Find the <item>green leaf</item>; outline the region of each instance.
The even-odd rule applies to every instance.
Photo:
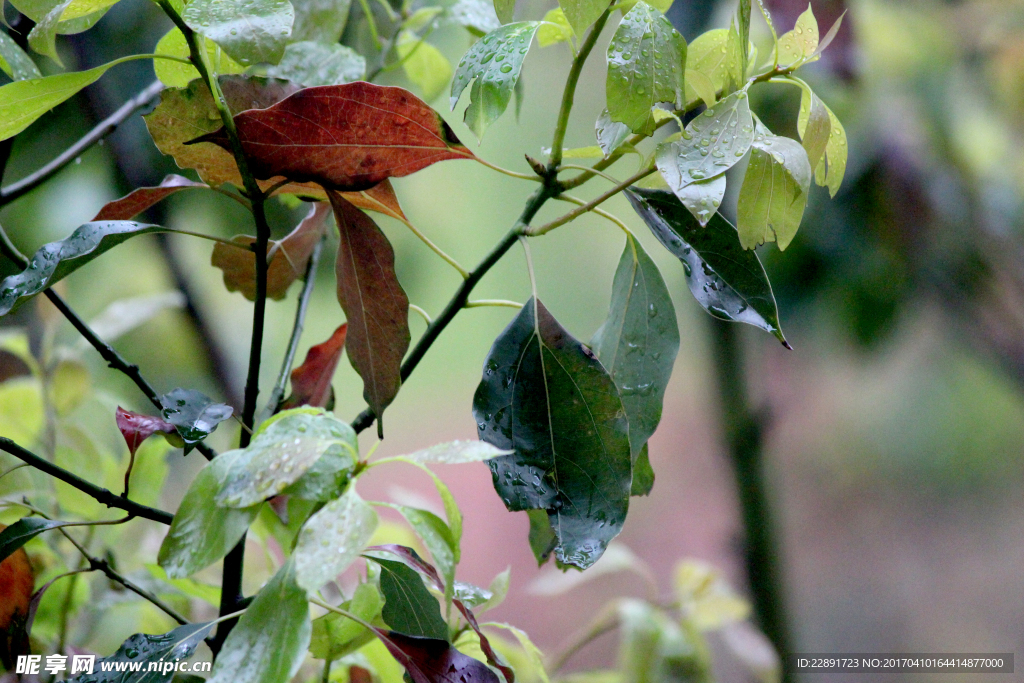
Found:
[[[528,541],[539,567],[547,562],[558,543],[558,539],[554,531],[546,510],[527,510],[529,523]]]
[[[521,72],[522,65],[541,22],[531,21],[506,25],[486,35],[470,48],[459,63],[452,85],[451,98],[451,109],[455,107],[463,91],[472,84],[470,91],[470,102],[464,114],[464,121],[481,139],[486,129],[500,117],[507,107]]]
[[[561,7],[549,10],[545,15],[537,35],[538,43],[542,48],[562,42],[570,42],[575,34]]]
[[[283,565],[265,586],[261,589],[225,641],[213,667],[210,683],[282,683],[291,679],[297,672],[303,661],[311,637],[311,625],[306,593],[295,583],[295,567],[290,561]]]
[[[455,581],[454,597],[464,604],[464,606],[470,609],[485,604],[494,597],[492,592],[488,590],[475,585],[459,581]]]
[[[368,557],[381,566],[380,588],[385,600],[382,615],[384,621],[392,630],[409,635],[448,641],[448,628],[440,612],[440,604],[426,588],[418,572],[399,561],[373,557]]]
[[[473,35],[480,37],[499,28],[501,24],[495,12],[494,5],[488,0],[459,0],[447,10],[452,20],[463,26]]]
[[[515,0],[493,0],[493,6],[495,13],[501,24],[509,24],[513,19],[515,7]]]
[[[798,17],[794,29],[782,35],[778,42],[778,62],[781,67],[793,64],[801,60],[815,61],[817,56],[810,58],[817,51],[819,36],[819,28],[809,3],[808,8]]]
[[[5,32],[0,31],[0,68],[15,81],[20,81],[30,79],[41,79],[42,75],[35,63]]]
[[[64,66],[57,52],[55,42],[59,21],[64,12],[75,0],[64,0],[56,5],[33,27],[28,36],[27,42],[34,51],[49,57],[59,65]]]
[[[392,505],[407,521],[412,529],[422,541],[444,580],[446,598],[450,598],[454,593],[458,545],[454,538],[448,525],[436,515],[426,510],[398,505]]]
[[[726,178],[723,174],[713,178],[692,183],[685,186],[676,193],[684,205],[694,216],[703,227],[718,210],[723,200],[726,187]]]
[[[320,659],[335,660],[348,655],[374,639],[374,634],[359,623],[334,611],[312,621],[312,635],[309,649],[313,656]],[[365,582],[358,585],[354,591],[351,599],[342,603],[341,608],[369,623],[379,621],[383,600],[377,587],[374,583]]]
[[[43,532],[56,527],[61,526],[61,522],[35,517],[23,517],[0,532],[0,563],[20,548],[31,539]]]
[[[695,644],[693,636],[684,632],[680,625],[663,611],[644,601],[633,599],[625,599],[618,604],[618,621],[620,629],[620,641],[617,666],[622,673],[622,683],[646,683],[674,678],[685,671],[685,679],[692,681],[711,681],[710,661],[706,655],[707,646],[702,642]]]
[[[166,232],[168,228],[126,221],[101,221],[87,223],[79,227],[66,239],[44,245],[31,257],[28,267],[21,273],[7,277],[0,284],[0,316],[5,315],[21,305],[23,301],[42,292],[46,289],[109,250],[134,236],[158,232]],[[4,88],[29,84],[34,81],[21,81],[0,88],[0,97]],[[0,103],[0,111],[5,107]]]
[[[69,679],[69,683],[170,683],[175,675],[172,667],[175,662],[187,660],[191,657],[202,640],[214,626],[213,622],[185,624],[165,634],[154,635],[137,633],[125,640],[113,655],[100,659],[94,666],[95,674],[85,674]],[[142,664],[138,673],[126,673],[126,669],[117,669],[118,665],[124,667],[134,663]],[[161,668],[151,671],[148,666],[158,663]],[[163,671],[162,665],[166,661],[169,670]]]
[[[425,100],[432,101],[444,91],[452,76],[452,67],[447,58],[434,46],[409,31],[403,31],[396,46],[397,53],[402,62],[403,70],[410,82],[419,87]]]
[[[803,91],[798,127],[811,168],[816,169],[822,162],[832,130],[831,119],[829,111],[822,101],[801,81],[793,79],[794,83],[801,87]]]
[[[781,251],[787,247],[798,230],[807,201],[811,180],[811,170],[805,149],[796,141],[789,138],[776,136],[759,124],[751,150],[751,157],[738,198],[737,225],[741,245],[747,250],[769,241],[775,241]]]
[[[753,61],[749,53],[750,37],[751,9],[751,0],[739,0],[739,7],[737,17],[737,36],[739,43],[742,58],[741,63],[740,73],[745,75],[749,62]]]
[[[155,76],[165,85],[174,88],[182,88],[187,86],[189,82],[200,78],[200,74],[192,65],[166,59],[153,59]],[[209,63],[217,74],[239,74],[245,71],[245,67],[239,64],[225,54],[217,44],[199,35],[199,39],[205,46]],[[190,51],[184,36],[178,28],[172,28],[156,45],[154,52],[159,55],[165,55],[186,58],[190,57]]]
[[[200,582],[191,578],[175,579],[170,578],[162,567],[156,564],[146,564],[145,567],[151,576],[172,586],[183,594],[202,601],[215,608],[219,607],[221,594],[220,588]]]
[[[512,633],[526,653],[537,675],[540,679],[541,683],[551,683],[544,665],[544,656],[540,649],[532,642],[527,633],[518,628],[505,623],[495,622],[488,622],[481,625],[486,627],[503,629]]]
[[[509,451],[501,450],[486,442],[475,440],[458,440],[450,442],[442,443],[413,453],[401,456],[404,459],[425,464],[461,464],[475,462],[483,462],[491,458],[503,455],[507,455]]]
[[[208,464],[196,475],[178,508],[168,532],[159,551],[158,562],[172,579],[183,578],[195,573],[222,558],[239,540],[255,518],[259,510],[259,504],[243,509],[224,508],[215,505],[214,498],[224,481],[233,462],[243,451],[233,450],[221,454]]]
[[[657,103],[668,102],[678,109],[683,105],[684,87],[684,67],[686,56],[686,42],[662,14],[643,2],[639,2],[622,20],[615,32],[607,51],[608,67],[606,83],[607,108],[612,120],[626,124],[634,133],[652,134],[655,123],[650,109]]]
[[[337,44],[345,30],[350,10],[351,0],[297,0],[293,3],[294,20],[289,41],[293,43],[305,41],[313,41],[326,45]]]
[[[347,458],[349,469],[355,465],[357,443],[351,426],[328,413],[299,408],[280,413],[261,427],[241,457],[236,459],[217,497],[217,503],[222,506],[243,508],[283,492],[302,477],[333,446],[335,454]]]
[[[631,496],[644,496],[649,495],[653,487],[655,479],[655,474],[649,460],[648,444],[644,444],[644,446],[634,462],[633,469],[633,477],[631,491]]]
[[[335,445],[328,448],[299,479],[283,490],[281,494],[309,501],[326,502],[334,499],[341,495],[348,483],[355,463],[348,446]]]
[[[625,142],[630,135],[631,131],[627,125],[619,122],[613,121],[607,109],[605,109],[599,116],[595,125],[597,141],[604,154],[605,157],[609,156]]]
[[[38,24],[44,20],[46,16],[58,6],[65,5],[56,32],[60,34],[73,34],[85,31],[94,26],[112,4],[104,0],[74,0],[70,4],[64,0],[14,0],[11,4],[20,12],[28,17]],[[94,2],[96,7],[103,7],[98,11],[81,15],[76,18],[63,17],[64,11],[68,11],[70,15],[81,13],[75,8],[89,8]]]
[[[674,0],[651,0],[648,5],[664,14],[669,10],[674,3]],[[618,9],[625,15],[634,8],[638,0],[625,0],[614,5],[612,9]]]
[[[837,193],[845,174],[847,164],[848,146],[846,132],[839,120],[828,106],[822,103],[829,116],[830,124],[830,132],[825,148],[825,158],[821,158],[814,168],[816,185],[827,187],[832,198]],[[813,109],[812,104],[813,93],[808,88],[804,88],[802,96],[798,122],[798,130],[805,141],[808,129],[815,131],[809,124]]]
[[[182,16],[186,24],[195,31],[219,44],[231,58],[246,66],[261,63],[277,64],[282,57],[290,36],[294,17],[294,10],[289,0],[253,0],[244,3],[224,2],[217,0],[191,0],[186,6]]]
[[[314,593],[350,566],[368,544],[378,524],[378,517],[375,511],[359,497],[351,486],[344,495],[326,505],[306,521],[299,535],[293,555],[297,584],[310,593]]]
[[[444,8],[437,5],[421,6],[413,12],[403,23],[403,30],[415,33],[430,26],[436,27],[438,23],[435,19],[444,12]]]
[[[709,80],[716,94],[726,88],[730,83],[741,84],[743,79],[740,67],[742,56],[739,52],[737,41],[732,38],[728,29],[713,29],[699,36],[690,43],[687,50],[686,69],[702,74]],[[698,97],[706,100],[705,93],[698,92],[698,83],[691,79],[687,72],[686,94],[685,98],[688,104],[696,101]]]
[[[707,109],[688,124],[678,140],[661,144],[657,149],[656,163],[659,170],[672,190],[679,193],[689,184],[720,175],[737,163],[746,153],[753,139],[753,123],[746,91],[739,91],[723,99],[713,108]]]
[[[210,398],[195,390],[177,388],[159,398],[163,407],[162,414],[165,420],[173,425],[184,442],[186,453],[216,429],[219,423],[231,417],[233,409],[226,404],[213,402]]]
[[[742,250],[735,228],[720,214],[716,214],[706,227],[702,227],[672,192],[634,188],[625,192],[634,209],[664,246],[682,261],[689,290],[700,305],[716,318],[750,324],[772,333],[784,344],[788,346],[779,327],[777,305],[764,269],[754,252]]]
[[[709,108],[714,106],[717,98],[717,89],[710,77],[699,71],[687,69],[685,73],[686,83],[705,104]]]
[[[541,303],[533,297],[495,341],[484,365],[484,375],[474,397],[473,412],[481,439],[515,453],[489,460],[494,486],[509,510],[546,510],[557,540],[555,551],[557,563],[586,569],[602,555],[609,541],[621,531],[629,505],[631,466],[628,422],[614,382],[592,352],[562,328]]]
[[[511,568],[509,567],[503,571],[496,575],[489,584],[487,590],[491,595],[486,602],[479,606],[475,611],[478,614],[497,607],[503,603],[508,594],[510,587],[510,582]]]
[[[591,346],[618,388],[629,425],[629,440],[634,464],[660,422],[663,398],[680,344],[678,326],[672,301],[659,269],[633,237],[629,235],[614,277],[609,313],[606,320],[594,335]]]
[[[406,456],[398,456],[394,460],[405,462],[419,468],[431,477],[441,498],[452,537],[455,543],[455,562],[460,561],[460,547],[463,525],[463,520],[461,512],[449,488],[435,473],[419,461],[410,458]]]
[[[271,77],[286,79],[306,87],[343,84],[363,79],[365,75],[366,59],[349,47],[338,44],[325,44],[307,41],[288,44],[279,64],[268,68],[266,74]]]
[[[559,0],[559,5],[563,12],[566,19],[576,35],[582,35],[604,12],[609,6],[608,0]]]

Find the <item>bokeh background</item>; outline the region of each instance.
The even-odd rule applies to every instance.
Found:
[[[805,77],[842,120],[850,138],[850,164],[836,199],[814,187],[802,228],[787,252],[760,248],[793,352],[755,329],[739,330],[751,406],[765,417],[764,458],[779,539],[789,618],[797,650],[848,652],[1024,652],[1024,204],[1024,2],[1014,1],[813,0],[822,30],[847,11],[839,37]],[[710,318],[690,299],[679,262],[659,247],[622,198],[604,207],[626,220],[661,267],[677,305],[682,345],[650,456],[658,478],[651,496],[634,499],[620,540],[651,566],[666,594],[673,567],[681,558],[699,558],[718,566],[741,592],[746,590],[737,494],[724,441]],[[181,290],[187,306],[167,309],[114,344],[163,391],[190,386],[240,407],[252,304],[224,290],[207,242],[172,236],[134,239],[67,279],[64,292],[87,320],[121,299]],[[521,626],[547,651],[555,651],[612,596],[645,594],[633,574],[606,575],[562,596],[539,596],[529,588],[539,573],[526,542],[527,517],[504,511],[483,465],[441,468],[467,516],[461,579],[486,585],[497,572],[512,567],[513,592],[495,617]],[[514,314],[509,308],[476,308],[458,315],[388,409],[381,454],[398,454],[446,440],[476,437],[470,402],[490,343]],[[0,211],[0,220],[24,252],[67,235],[108,201],[179,170],[155,149],[137,115],[45,185]],[[393,183],[410,220],[467,267],[477,262],[510,226],[532,186],[466,161],[437,165]],[[623,237],[615,225],[588,216],[531,242],[541,299],[575,336],[587,341],[603,319]],[[149,63],[124,64],[19,137],[3,182],[8,185],[36,169],[153,79]],[[531,53],[523,74],[526,95],[520,118],[507,113],[474,149],[493,163],[526,172],[523,152],[539,157],[550,136],[570,56],[564,44]],[[89,33],[60,39],[67,68],[86,68],[130,52],[149,52],[170,25],[153,4],[124,0]],[[458,276],[397,222],[378,218],[397,251],[398,274],[412,302],[436,314],[458,284]],[[251,229],[241,209],[219,195],[180,193],[148,215],[175,227],[229,237]],[[566,144],[593,145],[593,123],[604,104],[604,62],[599,56],[584,70]],[[299,357],[343,321],[331,267],[322,267]],[[527,299],[530,287],[522,251],[516,247],[481,283],[473,298]],[[761,84],[752,94],[754,108],[774,132],[794,136],[798,90]],[[726,26],[735,4],[677,0],[669,15],[688,41],[710,27]],[[432,497],[430,480],[413,470],[370,473],[361,485],[364,497]],[[291,327],[297,284],[286,301],[269,303],[263,383],[271,386]],[[147,409],[139,393],[87,348],[78,350],[103,401]],[[360,380],[344,360],[335,378],[337,415],[349,420],[363,408]],[[172,509],[201,461],[174,451],[161,504]],[[614,639],[604,639],[576,656],[571,669],[609,664],[614,658]],[[38,342],[48,313],[28,305],[0,325],[27,327]],[[807,6],[803,0],[766,1],[781,34]],[[462,30],[441,29],[435,37],[446,55],[455,62],[470,42]],[[145,527],[133,563],[154,562],[160,529]],[[434,103],[464,141],[476,143],[472,134],[441,97]],[[121,447],[112,417],[88,420],[112,448]],[[290,229],[298,213],[276,204],[272,216],[279,235]],[[519,3],[519,16],[539,18],[550,6],[535,0]],[[17,411],[0,407],[0,431],[10,430]],[[258,588],[260,555],[253,551],[249,590]],[[745,681],[743,672],[724,662],[722,680]],[[226,424],[213,442],[226,449],[234,437]],[[107,638],[115,645],[125,637],[114,618]],[[75,332],[64,323],[57,338],[74,346]],[[966,680],[970,677],[917,675],[912,680]],[[626,160],[614,172],[626,178],[635,162]],[[566,210],[549,204],[538,221]],[[369,432],[361,437],[364,451],[377,442]],[[904,680],[898,675],[873,675],[872,681]],[[425,325],[413,316],[414,341]],[[854,680],[820,675],[806,680]]]

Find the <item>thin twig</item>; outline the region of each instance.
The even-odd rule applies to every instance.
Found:
[[[585,171],[601,177],[616,185],[622,182],[621,180],[594,168],[573,164],[564,164],[564,163],[559,166],[559,171],[567,169]]]
[[[509,170],[487,161],[478,156],[474,158],[475,160],[485,166],[500,173],[512,177],[537,182],[542,182],[543,179],[535,175],[519,173]]]
[[[402,218],[398,218],[408,229],[436,254],[454,268],[465,280],[470,274],[453,258],[441,249],[431,240],[424,234],[417,229],[412,223],[407,220]]]
[[[594,206],[591,212],[607,219],[625,232],[627,236],[633,236],[632,232],[624,222],[612,214]],[[586,202],[579,198],[563,193],[556,198],[559,200],[575,204],[578,206],[585,206]]]
[[[488,307],[508,307],[520,309],[525,305],[522,303],[508,300],[492,299],[484,299],[480,300],[467,301],[463,308]]]
[[[573,210],[559,218],[544,225],[526,230],[524,234],[528,236],[538,236],[543,235],[558,227],[567,223],[588,212],[608,199],[614,196],[653,172],[657,169],[652,165],[614,187],[593,200]]]
[[[432,320],[428,313],[421,307],[410,303],[409,306],[410,310],[414,311],[423,318],[425,322],[429,325],[432,323]]]

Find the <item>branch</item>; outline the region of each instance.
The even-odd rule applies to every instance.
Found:
[[[631,185],[654,172],[657,168],[652,165],[619,184],[593,200],[573,210],[559,218],[544,225],[534,228],[529,228],[523,233],[528,236],[538,236],[543,235],[552,230],[573,220],[583,214],[593,209],[603,202],[627,188]]]
[[[126,511],[132,516],[143,518],[169,525],[174,517],[171,513],[143,505],[117,495],[106,489],[93,484],[31,452],[5,437],[0,437],[0,449],[21,460],[31,466],[60,480],[85,493],[101,504]]]

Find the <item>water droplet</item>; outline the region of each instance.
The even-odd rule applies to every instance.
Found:
[[[655,304],[651,303],[648,307],[648,313],[649,317],[653,317],[652,318],[657,316],[657,309]]]
[[[513,67],[509,64],[505,64],[500,67],[500,72],[503,73],[510,73],[513,69]]]
[[[715,115],[714,109],[713,109],[708,108],[704,113],[705,116],[711,117]]]

